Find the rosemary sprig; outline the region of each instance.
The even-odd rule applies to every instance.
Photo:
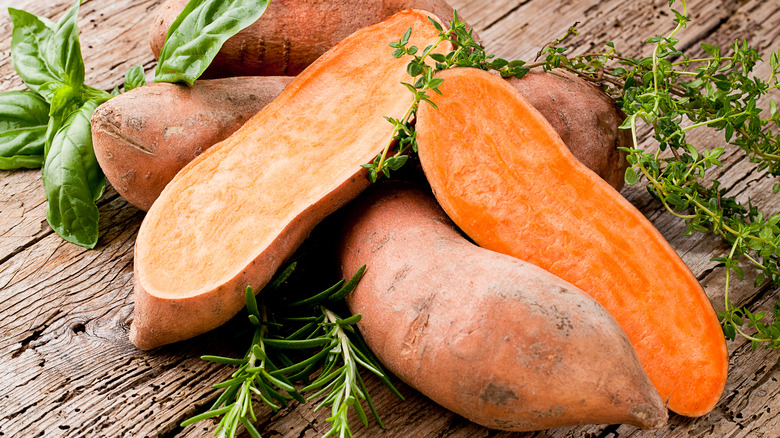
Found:
[[[249,420],[258,421],[251,403],[254,395],[275,412],[281,407],[276,403],[286,406],[288,400],[295,399],[300,401],[304,400],[292,384],[284,375],[275,376],[268,372],[278,370],[269,357],[264,339],[268,334],[269,325],[265,306],[258,307],[254,292],[250,286],[246,290],[246,299],[250,322],[256,326],[250,348],[242,359],[236,359],[217,356],[202,356],[203,360],[230,365],[240,366],[229,379],[213,387],[225,389],[208,411],[184,421],[182,427],[213,417],[222,417],[215,429],[215,435],[221,438],[235,436],[241,423],[253,438],[259,438],[260,434]]]
[[[252,437],[260,437],[260,433],[252,424],[258,421],[251,402],[256,398],[275,412],[293,399],[304,404],[307,400],[301,395],[317,389],[317,393],[309,396],[308,400],[327,394],[318,407],[332,406],[331,430],[325,436],[352,437],[347,415],[350,407],[355,410],[360,420],[367,426],[368,421],[361,403],[365,401],[379,424],[383,426],[359,372],[359,366],[377,375],[396,395],[402,398],[365,344],[354,326],[361,318],[360,314],[345,318],[340,318],[332,308],[343,306],[343,299],[354,289],[365,271],[365,265],[348,281],[342,280],[322,292],[289,298],[300,294],[284,289],[285,284],[296,268],[296,263],[291,263],[259,294],[267,299],[258,303],[251,287],[246,290],[248,317],[255,329],[250,347],[242,359],[203,355],[202,359],[238,367],[228,380],[213,386],[224,390],[209,410],[182,423],[182,427],[208,418],[221,418],[215,429],[215,436],[233,438],[241,423]],[[307,385],[298,391],[295,384]],[[318,376],[312,383],[311,376]]]

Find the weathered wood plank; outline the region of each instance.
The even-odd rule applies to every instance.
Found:
[[[242,324],[241,320],[189,342],[146,353],[134,349],[126,339],[132,308],[132,246],[142,215],[110,191],[101,203],[101,237],[98,249],[90,252],[63,242],[46,225],[43,193],[36,170],[3,174],[0,184],[0,358],[0,433],[6,436],[122,436],[193,437],[207,435],[208,423],[179,428],[179,421],[202,410],[216,395],[209,385],[225,377],[231,370],[197,360],[202,353],[242,355],[243,341],[231,336]],[[493,431],[481,428],[437,406],[403,384],[397,383],[409,400],[401,403],[372,378],[368,384],[388,429],[355,427],[356,436],[519,437],[646,436],[769,436],[780,427],[777,376],[776,351],[751,351],[747,342],[730,343],[732,369],[724,398],[714,412],[698,420],[673,416],[669,426],[655,433],[643,432],[627,426],[584,426],[526,434]],[[452,4],[470,20],[490,49],[505,57],[532,57],[543,43],[561,35],[574,21],[581,20],[579,43],[572,45],[581,53],[612,38],[624,52],[642,50],[641,38],[670,30],[670,21],[663,2],[500,0],[452,0]],[[124,72],[135,63],[151,68],[154,63],[145,42],[149,18],[161,1],[84,2],[80,21],[88,83],[108,90],[121,83]],[[723,44],[735,37],[746,37],[764,50],[780,47],[780,7],[773,2],[724,0],[707,2],[693,1],[695,23],[684,33],[683,45],[695,45],[701,38]],[[684,225],[661,211],[641,187],[627,188],[623,194],[644,212],[670,241],[701,280],[716,307],[722,307],[723,270],[708,259],[723,252],[724,244],[708,237],[684,238]],[[313,412],[314,404],[289,407],[275,414],[261,407],[260,430],[269,437],[320,437],[327,429],[328,412]],[[725,168],[714,174],[743,201],[750,197],[775,212],[780,203],[770,197],[772,181],[755,173],[739,151],[731,151],[724,156]],[[0,90],[21,88],[21,82],[13,75],[8,56],[9,20],[0,17]],[[756,309],[769,309],[778,295],[776,289],[754,290],[748,282],[733,288],[731,297]],[[46,3],[22,0],[12,6],[56,18],[70,6],[70,2]],[[697,134],[695,140],[713,147],[722,143],[717,135]]]

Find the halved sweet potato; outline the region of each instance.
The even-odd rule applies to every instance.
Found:
[[[340,261],[343,274],[353,272],[363,265],[369,266],[357,287],[347,299],[351,312],[363,314],[358,325],[369,347],[391,372],[441,405],[483,426],[507,430],[526,431],[590,423],[628,423],[645,428],[660,428],[665,422],[668,410],[646,376],[626,335],[601,305],[576,287],[529,263],[476,246],[463,237],[430,195],[405,184],[387,184],[364,194],[351,208],[341,241]]]
[[[401,117],[412,102],[412,95],[400,82],[407,79],[406,60],[392,58],[388,44],[413,28],[410,43],[422,47],[438,42],[438,32],[428,20],[429,12],[410,10],[396,14],[388,20],[356,32],[321,57],[293,81],[280,96],[226,140],[207,150],[178,173],[151,207],[140,228],[135,247],[135,315],[130,334],[133,343],[144,350],[188,338],[220,326],[244,307],[244,290],[249,284],[259,291],[319,221],[356,196],[370,184],[360,165],[372,161],[389,139],[393,128],[382,116]],[[438,49],[448,51],[452,49],[445,41]]]
[[[272,0],[259,20],[225,42],[222,48],[205,73],[204,77],[217,77],[251,75],[296,75],[329,49],[356,30],[376,23],[400,11],[407,9],[418,9],[428,11],[446,20],[453,19],[453,9],[443,0]],[[150,45],[155,58],[159,57],[169,28],[190,0],[168,0],[156,14],[150,34]]]
[[[285,77],[252,77],[230,78],[198,81],[191,87],[166,83],[151,84],[131,90],[99,106],[92,117],[92,135],[95,152],[100,166],[118,193],[139,209],[146,211],[179,170],[205,150],[228,137],[276,97],[293,78]]]
[[[728,360],[724,337],[713,307],[693,274],[650,222],[614,189],[579,162],[571,154],[550,125],[510,84],[488,73],[471,69],[453,69],[441,73],[443,96],[432,95],[438,111],[426,104],[418,111],[417,130],[420,161],[437,199],[452,220],[480,246],[523,259],[547,270],[589,293],[613,315],[630,339],[648,376],[673,411],[690,417],[708,413],[719,400],[726,381]]]

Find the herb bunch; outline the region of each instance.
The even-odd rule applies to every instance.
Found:
[[[394,387],[378,362],[365,344],[354,325],[362,318],[359,314],[342,319],[337,312],[343,307],[343,300],[355,287],[365,271],[365,265],[348,281],[342,280],[322,292],[308,296],[285,289],[285,282],[297,267],[295,261],[279,273],[271,283],[259,293],[267,299],[258,303],[252,288],[246,290],[248,317],[255,330],[250,346],[243,358],[238,359],[205,355],[201,359],[239,367],[227,380],[213,386],[224,390],[209,410],[183,422],[182,426],[211,418],[220,418],[214,433],[221,437],[234,437],[240,424],[244,426],[251,436],[256,438],[261,436],[252,423],[258,421],[251,403],[256,398],[275,412],[292,400],[302,403],[322,397],[315,411],[325,407],[331,407],[331,429],[324,436],[352,437],[348,416],[351,407],[365,426],[369,422],[362,403],[366,403],[377,422],[383,427],[360,372],[361,368],[375,375],[398,397],[403,398]]]

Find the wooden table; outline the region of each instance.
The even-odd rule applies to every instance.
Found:
[[[200,361],[201,353],[243,355],[242,342],[224,342],[230,335],[230,328],[148,353],[137,350],[126,339],[133,309],[133,242],[144,214],[126,203],[110,188],[100,202],[100,243],[94,251],[66,243],[51,231],[45,220],[45,203],[39,170],[0,173],[0,437],[207,437],[212,426],[206,423],[183,428],[177,425],[212,402],[216,393],[210,386],[230,373],[229,368]],[[721,401],[711,414],[695,419],[672,415],[668,426],[657,432],[644,432],[628,426],[585,426],[521,434],[487,430],[444,410],[399,382],[399,387],[409,400],[401,403],[374,381],[369,385],[388,429],[355,427],[357,437],[557,437],[780,437],[780,367],[777,363],[778,351],[754,350],[742,339],[729,343],[732,369]],[[572,45],[581,53],[612,39],[625,54],[649,54],[642,40],[673,28],[665,0],[454,0],[450,1],[478,31],[490,51],[504,57],[531,59],[542,44],[562,35],[576,21],[582,34]],[[82,47],[87,67],[87,83],[108,90],[122,83],[124,73],[133,65],[141,63],[148,72],[156,65],[148,47],[147,32],[160,0],[85,1],[80,17]],[[690,0],[693,21],[680,36],[680,47],[697,55],[700,41],[728,45],[736,38],[746,38],[763,54],[780,48],[780,3],[776,0]],[[702,282],[716,308],[723,309],[724,270],[709,259],[725,252],[724,244],[710,236],[684,237],[684,223],[667,215],[641,186],[623,190],[623,194],[656,225]],[[770,194],[773,181],[754,171],[742,153],[731,148],[723,155],[724,167],[713,172],[740,201],[750,198],[770,212],[778,212],[780,200]],[[318,437],[328,430],[327,411],[313,413],[313,405],[294,405],[275,414],[263,408],[258,428],[265,437]],[[22,83],[14,74],[9,57],[11,23],[3,8],[0,24],[0,90],[22,89]],[[766,310],[773,306],[779,292],[773,286],[755,290],[750,280],[735,284],[731,297],[740,305]],[[3,0],[1,6],[11,6],[56,19],[71,5],[71,1]],[[718,136],[697,134],[696,140],[712,148],[722,143]],[[764,64],[757,71],[766,77],[770,69]]]

